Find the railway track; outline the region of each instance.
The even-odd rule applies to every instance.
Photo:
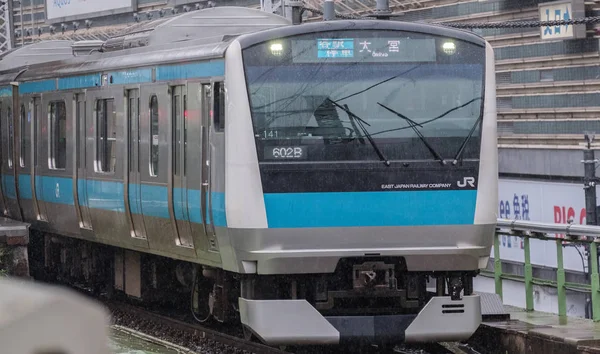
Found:
[[[140,324],[151,323],[138,331],[159,338],[164,331],[155,327],[156,326],[168,328],[167,333],[168,341],[183,347],[192,349],[199,353],[236,353],[240,352],[247,353],[267,354],[286,353],[309,354],[324,353],[346,353],[353,352],[369,354],[390,354],[394,353],[403,354],[481,354],[469,348],[455,343],[446,344],[434,343],[423,345],[407,346],[403,345],[385,348],[374,346],[369,348],[327,347],[305,347],[280,349],[245,340],[239,337],[197,324],[156,313],[134,305],[112,301],[104,302],[120,325],[127,328],[133,328]],[[134,317],[132,324],[122,320],[126,316]]]
[[[253,342],[197,324],[184,321],[153,312],[138,306],[115,301],[102,301],[111,313],[114,323],[120,326],[133,329],[140,332],[166,341],[191,350],[198,353],[244,353],[267,354],[282,354],[287,352],[280,349]]]
[[[430,343],[432,344],[427,344],[412,346],[399,346],[394,348],[394,352],[400,354],[480,354],[471,348],[467,346],[455,343]]]
[[[241,337],[241,328],[236,330],[229,327],[217,325],[213,328],[198,323],[182,312],[169,309],[151,309],[139,304],[133,304],[125,300],[109,298],[104,294],[98,294],[86,287],[55,279],[44,279],[39,282],[51,285],[65,287],[91,299],[99,302],[105,306],[111,315],[111,324],[119,330],[130,330],[157,340],[158,344],[164,344],[175,347],[184,353],[213,354],[283,354],[287,352],[278,348],[265,345],[261,343],[246,340]],[[187,352],[180,349],[184,347]]]

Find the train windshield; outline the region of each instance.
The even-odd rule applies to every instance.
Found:
[[[383,154],[389,160],[429,160],[433,158],[432,149],[444,159],[453,158],[460,149],[467,136],[472,135],[461,156],[466,159],[478,158],[480,147],[480,126],[471,132],[482,116],[485,63],[485,48],[469,42],[423,34],[393,31],[366,31],[362,30],[313,33],[273,40],[255,45],[244,50],[243,57],[255,137],[260,161],[293,160],[324,161],[345,161],[376,160]]]

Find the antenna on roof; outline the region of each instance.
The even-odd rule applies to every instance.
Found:
[[[392,12],[389,7],[389,0],[377,0],[376,3],[375,17],[382,19],[389,19],[389,18],[392,13]]]
[[[333,0],[325,0],[323,4],[323,20],[326,21],[335,20],[335,5]]]
[[[88,55],[95,51],[101,51],[105,41],[99,40],[83,40],[81,41],[75,42],[71,45],[72,51],[74,56]]]
[[[376,7],[375,11],[371,14],[364,16],[365,17],[374,17],[378,19],[384,20],[388,20],[395,17],[399,17],[403,16],[403,13],[393,13],[389,6],[389,0],[376,0]]]

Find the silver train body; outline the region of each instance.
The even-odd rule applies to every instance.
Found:
[[[27,46],[5,55],[0,63],[0,126],[2,134],[2,205],[7,216],[31,222],[38,230],[128,250],[114,258],[124,282],[142,283],[139,254],[150,254],[202,266],[204,276],[220,273],[239,284],[231,289],[237,314],[245,329],[269,344],[336,344],[348,340],[424,342],[467,339],[481,322],[480,298],[472,293],[472,278],[488,261],[495,227],[497,198],[497,152],[494,54],[489,44],[473,34],[442,27],[391,21],[333,21],[292,26],[284,18],[249,9],[224,7],[197,11],[158,21],[105,43],[54,41]],[[436,290],[427,289],[426,279],[437,279]]]

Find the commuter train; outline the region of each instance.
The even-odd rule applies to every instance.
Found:
[[[469,339],[481,322],[481,301],[473,291],[473,279],[488,262],[496,222],[497,152],[494,54],[488,42],[470,32],[432,25],[381,20],[337,20],[293,25],[283,17],[247,8],[217,7],[150,21],[107,41],[49,41],[28,45],[5,54],[0,61],[1,201],[5,216],[30,222],[42,241],[31,240],[43,249],[31,259],[64,276],[104,283],[116,294],[145,300],[166,292],[168,297],[185,299],[198,321],[240,322],[246,336],[274,345],[455,341]]]

